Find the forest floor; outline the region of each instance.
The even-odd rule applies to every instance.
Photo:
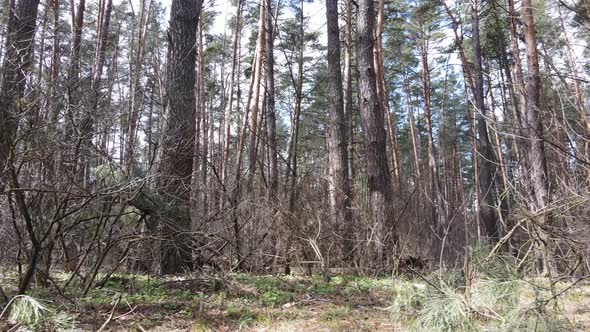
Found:
[[[352,276],[334,276],[328,282],[319,276],[258,276],[243,274],[233,274],[223,278],[196,276],[191,275],[161,278],[133,275],[115,275],[103,287],[91,290],[84,296],[74,290],[60,294],[51,288],[41,291],[34,291],[30,295],[55,309],[53,328],[46,327],[39,330],[84,331],[97,331],[107,322],[102,331],[327,331],[382,331],[433,330],[428,320],[415,324],[421,319],[442,319],[443,328],[450,327],[449,331],[462,330],[507,331],[506,320],[526,321],[535,316],[536,322],[509,328],[515,331],[590,331],[590,285],[580,282],[574,285],[569,281],[556,284],[558,292],[568,290],[560,295],[559,308],[550,305],[540,314],[514,316],[507,314],[499,319],[499,309],[470,309],[465,317],[474,315],[469,311],[478,311],[477,317],[473,322],[453,321],[452,303],[425,292],[420,296],[420,290],[430,287],[426,279],[414,279],[372,278]],[[0,284],[7,293],[13,292],[16,279],[14,274],[0,272]],[[17,328],[4,317],[0,317],[0,331],[27,331]],[[544,300],[538,300],[539,291],[528,293],[527,298],[538,297],[535,303],[542,304]],[[538,318],[551,312],[548,325]],[[56,274],[55,280],[68,278],[66,274]],[[547,287],[544,299],[551,298]],[[427,307],[431,300],[435,307]],[[62,327],[55,330],[55,324]]]

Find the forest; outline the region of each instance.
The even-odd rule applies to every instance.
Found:
[[[0,331],[590,331],[590,96],[590,0],[2,0],[0,14]]]

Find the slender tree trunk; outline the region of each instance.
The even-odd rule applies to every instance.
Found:
[[[252,99],[248,98],[247,104],[244,110],[241,127],[238,131],[238,140],[236,156],[236,162],[233,187],[230,196],[230,202],[232,205],[232,221],[234,233],[235,249],[238,269],[243,269],[244,263],[242,255],[242,250],[241,227],[239,223],[238,209],[241,185],[241,178],[243,158],[243,153],[246,142],[250,105]],[[249,91],[252,91],[255,80],[254,74],[250,76]],[[255,56],[253,60],[252,67],[256,67],[256,61],[262,61]],[[237,101],[240,101],[240,90],[238,85]]]
[[[353,99],[352,76],[352,70],[353,34],[352,0],[347,0],[346,2],[345,23],[346,21],[345,40],[344,71],[344,111],[346,123],[346,130],[348,138],[348,173],[350,186],[353,187],[354,183],[354,164],[353,141]],[[351,195],[353,194],[351,190]]]
[[[340,233],[344,240],[343,252],[345,260],[351,263],[354,249],[353,234],[350,195],[350,187],[348,173],[348,144],[346,128],[346,121],[344,112],[340,55],[340,43],[338,17],[338,0],[326,0],[328,49],[327,50],[328,74],[328,86],[329,96],[328,103],[330,118],[330,125],[328,130],[330,201],[332,213],[332,221],[336,228],[341,230]]]
[[[258,59],[254,68],[254,89],[250,91],[250,96],[253,100],[251,104],[252,107],[250,112],[251,114],[250,133],[248,157],[249,159],[248,176],[248,188],[251,185],[255,174],[257,155],[257,145],[256,143],[258,135],[258,117],[262,70],[262,65],[264,57],[265,41],[265,32],[266,0],[260,0],[260,14],[258,28],[257,53],[256,57]]]
[[[210,105],[208,108],[205,93],[205,50],[205,46],[203,40],[203,33],[202,20],[199,20],[197,32],[198,55],[198,79],[199,85],[197,88],[197,107],[198,117],[197,121],[201,121],[201,132],[196,135],[201,136],[201,140],[200,148],[195,156],[200,159],[200,166],[201,178],[200,182],[201,200],[201,213],[204,218],[207,218],[208,212],[208,184],[207,180],[209,167],[209,136],[212,132],[209,127],[212,120],[210,117]],[[214,67],[213,73],[213,77],[217,77],[216,76]]]
[[[584,99],[584,93],[581,85],[577,67],[570,41],[569,40],[568,31],[565,26],[561,12],[559,12],[559,17],[560,23],[563,33],[565,44],[568,65],[573,77],[572,78],[574,89],[575,104],[582,120],[584,127],[584,141],[582,149],[584,156],[588,160],[590,160],[590,110],[585,106]],[[586,181],[590,181],[590,171],[587,171],[586,177]]]
[[[125,151],[125,162],[127,174],[133,177],[135,163],[136,163],[134,154],[136,142],[137,130],[141,116],[141,107],[138,107],[138,99],[142,90],[140,84],[140,79],[142,72],[143,61],[145,52],[144,46],[152,2],[151,0],[146,4],[146,0],[141,0],[141,7],[139,33],[137,44],[136,54],[134,61],[131,86],[130,95],[128,125],[127,137]]]
[[[379,5],[377,17],[377,22],[375,30],[374,57],[376,76],[377,93],[386,117],[388,133],[387,134],[390,147],[390,155],[393,174],[394,189],[398,193],[401,189],[401,184],[398,147],[395,126],[393,122],[389,106],[389,101],[387,88],[385,80],[384,69],[384,62],[382,49],[382,40],[384,17],[384,0],[379,0]]]
[[[272,0],[267,0],[267,15],[266,28],[267,32],[266,45],[266,106],[266,119],[268,142],[269,166],[270,170],[269,175],[268,198],[274,201],[278,196],[278,168],[276,126],[275,99],[274,63],[274,40],[275,24],[273,23],[272,6]],[[278,16],[278,3],[275,12]]]
[[[474,95],[476,111],[477,127],[478,136],[477,138],[479,157],[479,188],[481,201],[481,205],[479,209],[480,219],[485,229],[486,237],[493,241],[499,237],[498,217],[495,207],[496,180],[495,176],[496,172],[496,158],[493,152],[493,148],[490,141],[487,126],[487,111],[485,105],[484,84],[482,64],[482,54],[479,36],[479,23],[478,0],[472,0],[471,16],[472,22],[473,66],[473,71],[475,84]]]
[[[84,20],[85,4],[85,0],[79,0],[77,8],[74,3],[74,0],[70,0],[71,21],[73,22],[72,27],[72,45],[70,51],[70,62],[68,70],[68,82],[67,86],[68,108],[68,116],[73,122],[74,115],[73,111],[77,108],[80,101],[79,82],[80,60],[81,34]],[[58,112],[55,112],[54,117],[57,121]]]
[[[547,162],[544,143],[544,131],[542,121],[544,106],[542,102],[542,81],[539,68],[538,55],[533,9],[531,0],[523,0],[521,8],[524,26],[524,37],[528,72],[526,78],[526,106],[523,126],[524,136],[527,140],[526,145],[526,154],[528,163],[531,188],[531,205],[532,211],[541,211],[547,207],[550,201],[550,184],[547,174]],[[550,234],[546,227],[551,218],[550,214],[543,214],[537,221],[540,227],[540,245],[542,252],[544,273],[550,273],[553,268],[552,257],[552,248]]]
[[[205,122],[203,86],[205,84],[204,79],[203,53],[202,24],[201,18],[199,18],[196,35],[196,56],[195,71],[196,75],[195,79],[194,92],[196,101],[195,106],[195,135],[193,143],[194,152],[193,157],[191,185],[191,217],[193,230],[198,230],[200,222],[204,216],[201,204],[205,189],[202,185],[201,181],[201,177],[206,167],[203,159]]]
[[[99,105],[101,101],[101,91],[102,77],[109,31],[112,6],[112,0],[105,0],[100,1],[97,31],[98,31],[91,83],[91,87],[90,104],[83,115],[81,121],[81,131],[82,135],[80,145],[83,162],[80,170],[85,184],[88,180],[90,164],[99,162],[96,158],[90,156],[91,152],[91,144],[94,137],[94,127],[99,115],[103,115],[98,113]]]
[[[404,88],[406,97],[406,101],[408,108],[408,118],[410,130],[410,138],[412,149],[412,153],[414,164],[414,170],[415,174],[416,182],[419,182],[421,177],[420,166],[420,159],[418,151],[417,132],[416,128],[415,123],[414,113],[412,100],[410,92],[409,83],[407,82],[407,78],[404,78]]]
[[[234,97],[234,92],[236,84],[239,85],[239,70],[238,66],[239,60],[239,52],[240,44],[241,26],[242,4],[243,0],[238,0],[233,44],[231,74],[229,89],[229,97],[226,106],[224,118],[225,120],[223,150],[222,175],[221,175],[223,183],[227,185],[226,181],[228,172],[230,152],[231,134],[231,119]]]
[[[431,211],[431,221],[438,233],[445,229],[439,219],[441,215],[440,211],[442,203],[442,198],[440,194],[439,182],[439,172],[434,141],[434,131],[432,122],[431,105],[431,77],[428,56],[429,48],[427,36],[422,36],[423,41],[420,47],[420,51],[422,70],[422,80],[424,104],[424,116],[426,124],[427,136],[428,173],[429,177],[429,190],[432,202]],[[442,234],[437,235],[442,237]]]

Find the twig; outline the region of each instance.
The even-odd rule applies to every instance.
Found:
[[[123,314],[119,315],[118,316],[113,318],[113,320],[117,320],[130,314],[134,312],[137,307],[137,305],[135,306],[129,311]]]
[[[19,323],[17,324],[8,330],[7,331],[7,332],[11,332],[16,331],[21,327],[22,323]]]
[[[122,298],[122,293],[120,293],[119,296],[111,310],[109,317],[107,319],[97,331],[98,332],[103,332],[106,327],[112,320],[114,315],[115,310]]]

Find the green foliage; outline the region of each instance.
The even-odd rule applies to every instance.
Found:
[[[9,320],[28,326],[36,326],[41,325],[46,321],[48,317],[54,313],[54,310],[46,303],[42,301],[26,295],[20,295],[13,299],[10,313]]]
[[[335,292],[337,286],[331,283],[321,282],[322,283],[317,283],[313,285],[313,292],[319,295],[327,295]]]
[[[443,284],[439,291],[434,291],[430,289],[427,300],[423,302],[423,306],[418,313],[418,316],[412,327],[417,331],[439,331],[443,332],[464,331],[471,331],[475,330],[475,326],[473,313],[462,294]]]
[[[238,329],[241,330],[247,328],[252,325],[258,320],[258,316],[252,311],[246,307],[242,305],[230,304],[227,308],[227,315],[230,319],[238,321]]]
[[[284,304],[289,302],[293,300],[293,293],[277,290],[275,291],[268,291],[263,293],[261,297],[261,301],[264,305],[269,306],[275,306]]]
[[[33,331],[38,331],[73,330],[76,322],[73,317],[65,313],[57,311],[44,301],[32,297],[27,295],[19,295],[14,297],[0,315],[0,320],[9,309],[10,311],[8,320],[15,324],[19,324]]]
[[[285,286],[285,282],[276,277],[270,276],[257,276],[245,274],[236,274],[232,276],[233,279],[241,284],[254,287],[258,292],[263,292],[277,290],[281,289]]]
[[[238,274],[233,277],[234,279],[243,285],[256,288],[256,294],[261,294],[257,298],[258,301],[264,305],[273,307],[287,303],[293,300],[294,297],[293,288],[290,284],[276,277],[268,276],[254,276],[242,274]]]
[[[554,310],[545,310],[539,311],[539,309],[534,307],[516,306],[512,310],[508,311],[503,322],[495,329],[498,331],[508,331],[523,332],[527,331],[548,332],[559,332],[572,331],[573,327],[569,321],[565,317]]]
[[[420,310],[424,307],[424,303],[427,298],[427,284],[408,281],[399,281],[394,285],[395,294],[394,301],[390,309],[396,318],[401,321],[410,320],[414,318]]]
[[[471,283],[467,283],[461,270],[453,270],[442,272],[438,271],[429,276],[421,276],[419,281],[398,281],[395,285],[395,298],[390,310],[396,319],[409,325],[412,330],[420,331],[568,331],[572,329],[571,323],[558,311],[560,298],[553,297],[546,279],[540,280],[526,279],[518,272],[516,259],[508,255],[500,254],[488,258],[489,248],[475,248],[472,254],[472,261],[477,273]]]

